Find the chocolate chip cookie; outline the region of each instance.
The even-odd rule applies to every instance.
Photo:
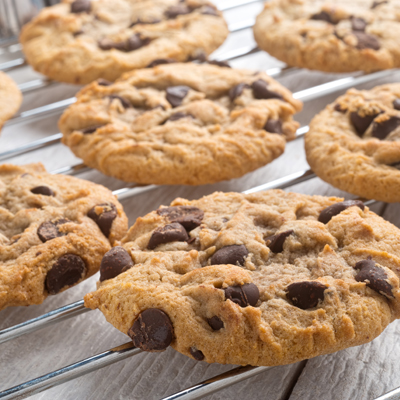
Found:
[[[20,90],[12,79],[4,73],[0,71],[0,130],[5,122],[13,116],[18,110],[22,102],[22,96]]]
[[[89,85],[78,94],[78,101],[65,112],[60,120],[60,128],[63,133],[63,142],[90,167],[95,168],[107,175],[129,182],[163,184],[183,184],[196,185],[216,182],[239,177],[272,161],[283,153],[286,141],[293,139],[299,124],[293,121],[292,115],[301,109],[302,103],[292,97],[290,92],[263,72],[257,73],[214,65],[182,64],[177,63],[133,71],[125,75],[114,84],[100,80]]]
[[[101,263],[99,289],[85,296],[85,306],[94,309],[98,308],[115,327],[132,338],[134,345],[146,351],[162,351],[170,345],[183,354],[200,361],[247,365],[282,365],[369,342],[381,333],[389,323],[400,316],[400,230],[372,212],[360,201],[343,201],[339,198],[303,195],[276,190],[256,194],[216,193],[195,201],[177,199],[168,207],[163,207],[137,220],[119,246],[114,248],[105,255]]]
[[[115,242],[123,237],[127,230],[127,219],[121,206],[109,190],[99,185],[68,176],[48,174],[40,163],[23,166],[16,166],[5,164],[0,166],[0,310],[9,306],[24,306],[42,303],[48,295],[54,295],[76,284],[97,272],[102,258]]]
[[[387,202],[400,202],[400,84],[396,83],[376,87],[371,90],[359,91],[351,88],[344,96],[339,97],[335,103],[329,105],[313,119],[310,125],[310,129],[305,138],[305,146],[308,162],[315,173],[322,179],[336,187],[365,198],[379,200]]]
[[[398,16],[400,12],[400,0],[381,1],[367,0],[337,0],[333,1],[319,0],[274,0],[265,4],[265,9],[257,18],[254,28],[255,39],[260,47],[275,57],[291,66],[301,67],[330,72],[346,72],[362,70],[367,72],[391,68],[400,66],[400,32]]]
[[[224,41],[228,34],[228,28],[221,14],[212,3],[205,0],[187,0],[183,1],[173,0],[92,0],[64,0],[59,4],[45,9],[32,21],[23,28],[20,39],[27,60],[36,70],[53,79],[70,83],[85,84],[99,78],[114,80],[124,72],[139,68],[144,68],[162,59],[182,62],[195,58],[204,57],[218,48]]]

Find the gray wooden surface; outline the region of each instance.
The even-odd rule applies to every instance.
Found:
[[[206,399],[283,399],[298,400],[302,399],[351,400],[371,399],[400,385],[397,360],[400,356],[400,324],[395,322],[378,338],[369,344],[313,359],[305,363],[273,368],[255,377],[210,396]],[[158,399],[231,369],[233,366],[211,365],[191,360],[170,349],[160,354],[141,354],[32,397],[37,400],[110,399]],[[0,391],[126,342],[127,338],[106,322],[99,311],[92,312],[1,345],[0,350]],[[302,139],[288,144],[285,154],[273,163],[240,179],[201,187],[164,187],[124,201],[123,204],[132,224],[136,218],[179,196],[193,199],[217,191],[241,191],[308,167],[305,158]],[[0,312],[0,329],[11,326],[82,298],[84,294],[94,289],[97,275],[78,286],[56,297],[50,297],[41,305],[24,308],[10,308]],[[0,138],[0,152],[58,132],[57,115],[38,121],[5,127]],[[40,161],[52,170],[79,162],[66,147],[59,145],[9,160],[18,164]],[[72,96],[79,87],[59,84],[24,96],[23,110],[35,107]],[[338,78],[338,76],[306,71],[300,71],[280,78],[293,92]],[[267,69],[281,64],[263,52],[231,62],[232,66],[253,69]],[[329,186],[318,179],[290,188],[301,193],[349,196]],[[216,55],[223,55],[226,51],[254,43],[250,29],[232,34]],[[307,124],[315,113],[337,96],[331,95],[305,104],[304,110],[297,118],[303,124]],[[225,12],[229,22],[243,21],[256,15],[261,9],[260,3]],[[93,171],[79,176],[105,185],[112,189],[122,188],[125,184]],[[384,211],[385,218],[400,226],[400,206],[391,204],[385,209],[381,203],[373,207],[377,212]],[[19,84],[39,76],[27,67],[11,72]],[[394,72],[388,79],[363,86],[370,87],[382,82],[399,81],[400,75]],[[214,2],[220,6],[229,4],[229,0]],[[0,55],[0,63],[13,56]]]

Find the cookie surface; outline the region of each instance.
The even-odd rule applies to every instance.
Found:
[[[315,173],[322,179],[336,187],[362,197],[389,202],[396,202],[400,201],[400,122],[400,84],[389,84],[376,87],[371,90],[359,91],[351,88],[344,96],[339,97],[335,103],[329,105],[310,122],[310,129],[305,138],[305,147],[308,162]]]
[[[348,1],[344,0],[327,1],[323,0],[276,0],[265,3],[265,9],[257,18],[254,28],[254,35],[259,47],[291,66],[313,69],[329,72],[347,72],[361,70],[368,72],[396,67],[400,66],[400,25],[397,17],[400,11],[400,0],[385,1],[361,0]]]
[[[0,71],[0,130],[5,122],[13,116],[18,110],[22,102],[22,96],[20,90],[12,79],[4,73]]]
[[[146,351],[159,351],[171,344],[176,350],[197,360],[212,362],[248,365],[277,365],[286,364],[368,342],[380,334],[390,321],[400,317],[399,269],[400,265],[400,231],[364,206],[362,202],[315,196],[308,196],[275,190],[257,194],[217,193],[195,201],[177,199],[168,207],[163,207],[137,220],[120,245],[107,253],[102,260],[98,290],[85,296],[85,306],[100,310],[111,324],[132,338],[134,344]]]
[[[205,0],[189,0],[182,2],[175,0],[99,0],[95,1],[83,0],[64,0],[62,3],[45,9],[32,21],[23,28],[20,39],[23,49],[28,61],[36,70],[53,79],[69,83],[84,84],[100,78],[114,81],[124,72],[139,68],[145,68],[156,59],[173,59],[183,62],[201,56],[208,55],[219,47],[228,35],[228,28],[220,12],[212,4]]]
[[[195,185],[215,182],[239,177],[272,161],[283,153],[286,141],[294,138],[299,125],[291,116],[302,108],[302,103],[294,99],[289,91],[264,73],[233,69],[213,65],[183,64],[177,63],[134,71],[125,75],[112,85],[102,81],[92,83],[78,94],[78,101],[64,112],[59,123],[64,143],[89,166],[109,175],[128,182],[167,184],[186,184]]]
[[[0,166],[0,310],[6,307],[39,304],[50,294],[56,294],[91,276],[98,271],[101,259],[111,246],[125,234],[127,229],[127,218],[116,198],[109,190],[99,185],[68,176],[48,174],[40,163],[23,166],[16,166],[5,164]]]

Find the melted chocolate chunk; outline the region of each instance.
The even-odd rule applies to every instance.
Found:
[[[361,137],[365,132],[368,128],[372,122],[379,114],[380,113],[378,113],[371,115],[360,116],[358,112],[351,112],[350,115],[350,119],[352,123],[356,130],[357,134]]]
[[[378,39],[376,36],[369,34],[363,32],[353,31],[353,35],[357,38],[358,42],[356,48],[361,50],[366,49],[372,49],[378,51],[381,47]]]
[[[231,67],[228,62],[224,61],[210,60],[212,61],[207,61],[207,63],[211,65],[215,65],[217,66],[231,68]]]
[[[246,88],[250,88],[250,85],[249,85],[245,83],[239,83],[239,84],[233,87],[229,90],[229,97],[232,102],[238,97],[242,95],[244,89]]]
[[[282,95],[278,93],[268,89],[268,83],[261,79],[256,80],[258,81],[253,82],[251,86],[253,90],[253,94],[256,99],[272,99],[274,98],[283,100],[283,99]]]
[[[160,23],[161,21],[161,19],[155,19],[141,20],[139,17],[137,20],[132,22],[129,27],[130,28],[134,27],[135,25],[142,24],[153,24]]]
[[[335,24],[334,20],[333,20],[331,15],[325,11],[321,11],[321,12],[315,14],[310,17],[311,20],[318,20],[327,22],[331,24]]]
[[[149,241],[147,248],[151,250],[155,249],[158,245],[162,244],[178,241],[182,242],[190,240],[188,234],[184,227],[179,223],[172,223],[163,227],[157,228],[153,233]]]
[[[111,279],[130,269],[134,265],[132,260],[128,252],[124,248],[120,246],[116,246],[107,252],[104,256],[101,262],[100,269],[100,281]]]
[[[110,203],[103,203],[93,207],[87,214],[89,218],[93,219],[100,229],[103,234],[108,238],[110,233],[113,222],[118,214],[117,210],[115,205]]]
[[[355,278],[359,282],[366,282],[367,286],[379,293],[389,298],[393,298],[392,290],[392,286],[387,282],[388,276],[384,269],[377,266],[375,262],[371,259],[367,259],[359,262],[355,265],[355,269],[359,270]]]
[[[282,125],[282,121],[278,119],[269,119],[266,123],[263,129],[270,133],[274,133],[281,134],[283,133]]]
[[[165,12],[165,16],[169,19],[174,19],[181,15],[185,15],[191,13],[191,10],[187,5],[183,4],[177,4],[179,5],[172,6],[168,8]]]
[[[157,210],[157,213],[162,216],[167,218],[170,223],[179,223],[189,232],[194,229],[200,225],[204,217],[204,211],[196,207],[188,206],[177,206],[171,207],[161,208]]]
[[[357,31],[364,32],[367,26],[367,22],[362,18],[356,17],[351,17],[351,21],[352,29],[353,31]]]
[[[70,8],[71,13],[81,13],[85,12],[89,13],[91,10],[91,1],[89,0],[75,0],[75,1],[71,3],[71,10]]]
[[[363,202],[359,200],[347,200],[347,201],[336,203],[322,210],[319,216],[319,221],[325,224],[329,222],[333,217],[339,214],[343,211],[350,207],[356,206],[363,210],[365,209],[365,206]]]
[[[204,360],[204,355],[201,351],[194,347],[190,347],[190,354],[192,355],[195,360],[200,361]]]
[[[174,59],[170,58],[166,58],[162,59],[156,59],[149,64],[148,64],[146,68],[151,68],[155,67],[159,65],[175,63],[178,62]]]
[[[115,42],[108,38],[104,38],[98,41],[99,47],[103,50],[109,50],[114,49],[125,52],[130,52],[136,50],[149,44],[151,40],[147,38],[143,38],[140,34],[136,33],[123,42]]]
[[[227,264],[243,266],[245,262],[246,257],[248,256],[248,252],[247,248],[243,245],[229,245],[231,246],[226,246],[216,251],[211,258],[211,265],[220,265]]]
[[[60,232],[58,228],[58,226],[59,226],[68,222],[71,222],[67,219],[60,219],[54,222],[50,222],[50,221],[42,223],[37,229],[37,233],[41,241],[44,243],[55,238],[64,236],[65,234]]]
[[[400,99],[396,99],[393,101],[393,105],[394,109],[399,110],[400,110]]]
[[[179,107],[191,88],[187,86],[182,85],[180,86],[176,86],[170,87],[166,89],[166,97],[167,101],[171,104],[172,107]]]
[[[207,321],[211,328],[215,331],[217,331],[223,328],[224,328],[224,324],[222,320],[217,316],[213,316],[212,318],[207,319]]]
[[[45,284],[46,289],[51,295],[59,293],[63,289],[67,287],[71,286],[83,279],[86,273],[86,267],[84,262],[81,257],[73,254],[67,254],[57,259],[59,260],[55,263],[47,274]]]
[[[287,296],[294,306],[303,309],[308,309],[313,308],[317,306],[319,302],[324,300],[324,292],[328,287],[317,281],[305,281],[303,282],[297,282],[292,284],[287,287]]]
[[[387,120],[380,122],[374,121],[372,127],[372,137],[379,138],[377,139],[383,140],[393,131],[397,129],[400,125],[400,118],[396,116],[390,116]]]
[[[120,96],[116,95],[108,95],[110,96],[106,96],[109,98],[111,102],[116,99],[117,100],[119,100],[124,108],[126,109],[131,107],[131,103],[126,99]]]
[[[288,237],[294,233],[294,231],[292,230],[287,230],[289,231],[282,232],[278,234],[268,237],[265,240],[267,244],[267,245],[271,250],[274,253],[279,253],[283,252],[283,245],[287,237]]]
[[[178,112],[176,113],[171,115],[165,122],[170,121],[172,122],[175,121],[185,118],[190,118],[194,119],[195,117],[191,114],[183,112]]]
[[[80,131],[84,134],[91,134],[98,130],[100,128],[104,126],[105,125],[93,125],[95,126],[88,127]]]
[[[35,194],[54,197],[55,195],[54,191],[50,188],[46,186],[39,186],[32,189],[31,190],[32,193]]]
[[[112,82],[109,81],[101,78],[97,80],[98,85],[103,86],[108,86],[112,85]]]
[[[172,342],[174,332],[171,320],[164,311],[154,308],[150,308],[140,313],[130,329],[129,329],[128,334],[132,340],[135,347],[137,347],[144,351],[154,352],[165,350]]]
[[[254,307],[257,303],[259,299],[260,295],[258,287],[254,283],[250,283],[240,286],[231,286],[224,289],[225,295],[226,300],[230,300],[236,304],[243,308],[249,306],[249,305]]]

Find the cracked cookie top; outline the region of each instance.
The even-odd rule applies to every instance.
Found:
[[[98,185],[72,177],[47,173],[41,164],[32,164],[24,166],[15,166],[3,163],[0,167],[0,310],[9,306],[40,304],[47,296],[56,294],[72,286],[98,272],[101,259],[116,241],[121,239],[127,229],[127,219],[121,205],[108,189]]]
[[[378,70],[391,68],[399,66],[400,53],[399,46],[400,20],[398,16],[400,11],[400,0],[377,1],[355,0],[351,1],[341,0],[330,1],[320,0],[275,0],[265,4],[265,9],[257,18],[254,28],[254,34],[259,47],[291,66],[301,67],[330,72],[347,72],[361,70],[368,72]]]
[[[32,21],[23,28],[20,39],[23,49],[28,61],[36,70],[53,79],[69,83],[84,84],[99,78],[114,80],[126,71],[146,67],[156,59],[167,58],[183,62],[194,58],[206,56],[218,48],[224,41],[228,34],[228,28],[220,12],[207,0],[188,0],[184,1],[172,0],[74,0],[64,0],[59,4],[45,9]]]
[[[398,168],[400,164],[400,83],[378,86],[371,90],[361,90],[351,89],[334,103],[329,105],[310,122],[310,129],[305,138],[305,145],[308,162],[315,173],[324,180],[341,189],[362,197],[390,202],[400,202],[400,172]]]
[[[303,195],[275,190],[256,194],[216,193],[194,201],[177,199],[168,207],[163,207],[137,220],[120,244],[105,255],[102,261],[98,290],[85,296],[85,305],[93,309],[98,308],[115,327],[132,338],[134,345],[146,351],[161,351],[171,345],[178,351],[195,359],[211,362],[247,365],[283,365],[368,342],[380,334],[389,322],[400,316],[399,272],[400,268],[400,230],[369,210],[361,201],[343,201],[339,198]]]
[[[113,84],[102,80],[90,84],[77,95],[78,101],[65,111],[60,121],[60,128],[63,133],[63,142],[89,166],[97,169],[106,174],[128,182],[168,184],[206,184],[239,177],[270,162],[283,153],[286,141],[294,138],[298,124],[292,117],[294,113],[301,110],[302,103],[294,99],[289,91],[265,73],[231,69],[223,66],[174,63],[130,72]]]

